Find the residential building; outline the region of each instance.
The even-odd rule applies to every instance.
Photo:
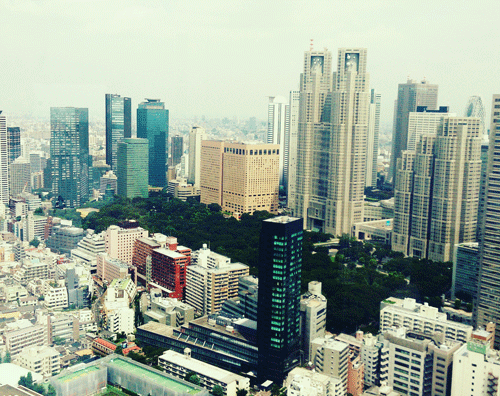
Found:
[[[125,334],[129,334],[133,333],[135,329],[134,324],[135,313],[134,308],[130,308],[132,301],[127,291],[122,288],[110,285],[106,291],[103,306],[102,318],[104,322],[104,326],[109,332],[118,333],[124,332]]]
[[[214,386],[220,386],[224,391],[224,395],[229,396],[236,396],[237,390],[242,389],[249,391],[250,387],[250,382],[249,378],[241,376],[202,361],[192,358],[190,349],[187,347],[183,354],[177,352],[173,350],[166,350],[158,359],[158,365],[163,368],[166,373],[182,379],[186,378],[186,374],[191,372],[197,375],[200,381],[200,386],[212,391]]]
[[[146,323],[152,321],[164,324],[168,326],[179,327],[192,321],[194,318],[195,309],[191,306],[176,299],[172,298],[155,297],[151,296],[151,301],[149,309],[143,313],[144,317]]]
[[[52,310],[61,310],[68,307],[68,291],[63,281],[43,280],[43,288],[44,304],[47,309]]]
[[[446,339],[461,342],[465,342],[470,339],[472,332],[472,326],[448,320],[446,314],[439,312],[438,308],[432,307],[425,303],[423,304],[417,303],[415,299],[407,298],[403,300],[392,297],[381,302],[380,319],[380,329],[382,333],[392,327],[405,327],[408,331],[419,332],[427,335],[431,335],[437,332],[443,333]]]
[[[455,245],[453,259],[453,271],[451,295],[453,299],[457,298],[457,293],[463,298],[464,295],[469,297],[470,301],[475,300],[477,296],[478,277],[479,269],[479,244],[476,242],[469,242]]]
[[[200,169],[201,159],[201,153],[202,141],[207,140],[208,137],[204,128],[197,126],[192,126],[189,136],[189,149],[188,178],[188,182],[198,188],[200,187],[201,179]]]
[[[500,313],[498,309],[498,301],[500,301],[500,271],[497,264],[500,260],[500,253],[498,249],[500,242],[499,228],[500,224],[498,217],[497,208],[500,204],[499,188],[496,181],[500,175],[500,149],[497,144],[500,137],[500,95],[493,95],[490,132],[490,141],[488,158],[486,194],[483,219],[481,224],[482,232],[479,248],[479,282],[477,299],[474,310],[474,322],[476,326],[483,326],[489,322],[498,323],[500,319]],[[497,327],[495,339],[497,349],[500,342],[500,329]]]
[[[192,262],[187,268],[185,296],[185,301],[196,309],[197,313],[201,315],[211,315],[220,311],[223,303],[227,300],[238,296],[239,277],[249,276],[249,267],[241,263],[232,263],[229,258],[211,251],[208,249],[207,244],[203,244],[203,248],[192,254]]]
[[[389,351],[388,342],[381,334],[374,336],[369,333],[363,336],[363,344],[361,348],[361,359],[364,364],[364,384],[366,388],[380,385],[387,382],[388,378]]]
[[[33,325],[29,323],[15,330],[6,331],[4,334],[4,339],[7,350],[13,359],[17,357],[22,352],[23,348],[31,346],[40,346],[47,345],[47,327],[43,325]]]
[[[21,135],[19,127],[7,127],[7,140],[8,162],[9,166],[13,162],[19,157],[21,157],[22,152],[21,147]]]
[[[317,338],[311,342],[311,360],[314,365],[316,371],[332,377],[339,378],[341,381],[344,394],[347,392],[348,367],[349,349],[349,345],[343,342],[335,340],[332,338]]]
[[[117,195],[129,198],[133,198],[137,197],[148,198],[149,173],[148,169],[150,149],[148,149],[149,143],[147,139],[135,138],[127,138],[118,143],[117,158]]]
[[[347,393],[356,396],[361,396],[363,392],[364,384],[364,364],[359,354],[355,356],[351,354],[348,359],[348,368],[347,389]]]
[[[166,142],[168,137],[169,119],[169,113],[164,104],[158,99],[146,99],[147,101],[139,104],[137,111],[137,138],[147,139],[149,142],[149,185],[157,187],[166,187],[166,165],[167,153]]]
[[[9,204],[9,162],[8,138],[8,134],[5,115],[2,115],[2,111],[0,109],[0,202],[6,206]]]
[[[43,375],[45,377],[50,377],[59,373],[61,369],[60,360],[60,353],[55,348],[46,346],[32,346],[23,349],[16,359],[17,364],[35,373]]]
[[[276,214],[278,207],[279,183],[279,145],[267,144],[251,144],[220,142],[208,142],[202,142],[203,155],[201,159],[200,183],[201,187],[201,197],[200,202],[205,204],[216,203],[221,205],[223,210],[235,214],[252,213],[256,211],[265,210]]]
[[[22,157],[17,157],[9,166],[9,174],[10,188],[9,192],[11,196],[15,196],[23,192],[31,192],[31,166],[29,161]]]
[[[138,277],[142,279],[142,283],[147,284],[152,281],[152,273],[151,262],[152,250],[165,246],[167,237],[162,234],[154,234],[150,237],[142,237],[135,240],[133,249],[132,266],[136,268]],[[147,264],[149,259],[149,265]]]
[[[106,340],[99,338],[95,338],[92,342],[92,349],[95,354],[102,356],[106,356],[114,353],[116,349],[116,345]]]
[[[115,258],[123,261],[130,265],[132,264],[132,260],[134,245],[136,239],[148,237],[148,231],[140,227],[136,220],[124,222],[119,226],[115,225],[110,226],[105,232],[105,242],[106,252],[111,258]]]
[[[181,163],[181,158],[184,153],[183,141],[183,137],[178,135],[176,135],[171,137],[171,165],[175,167],[176,166]]]
[[[404,151],[398,163],[398,175],[395,185],[394,233],[392,241],[392,249],[410,256],[444,262],[452,260],[454,244],[475,241],[476,234],[481,165],[480,150],[482,133],[479,119],[451,117],[445,117],[436,134],[422,135],[415,152]]]
[[[297,175],[298,135],[298,125],[300,102],[300,91],[290,91],[289,100],[289,122],[288,120],[289,130],[288,155],[288,186],[286,187],[287,197],[287,206],[290,208],[294,208],[295,204],[297,184]]]
[[[89,151],[88,109],[84,108],[67,108],[51,108],[50,112],[51,122],[50,155],[51,160],[52,182],[52,191],[55,197],[62,197],[65,207],[79,207],[89,200],[89,167],[91,163]]]
[[[500,359],[498,351],[493,349],[489,344],[478,340],[473,340],[463,345],[454,353],[453,360],[453,377],[451,387],[451,396],[463,396],[467,395],[482,396],[498,396],[500,393],[498,383],[500,376]]]
[[[425,79],[420,82],[408,79],[407,82],[398,85],[398,94],[395,106],[391,163],[389,173],[389,181],[392,180],[395,186],[396,181],[393,179],[397,171],[397,160],[402,157],[402,152],[408,149],[408,130],[409,114],[416,111],[418,106],[427,106],[427,108],[432,110],[437,108],[438,85],[433,84],[429,84]]]
[[[311,361],[311,356],[310,345],[313,340],[317,338],[325,337],[326,327],[326,315],[327,301],[321,292],[322,282],[313,281],[308,283],[308,292],[307,292],[301,296],[300,305],[300,315],[302,342],[301,348],[304,355],[304,359]]]
[[[117,153],[119,141],[125,138],[131,138],[131,99],[127,97],[122,97],[116,94],[105,94],[106,118],[106,162],[113,170],[117,170]]]
[[[176,298],[181,300],[185,300],[186,275],[186,271],[191,259],[191,250],[182,246],[178,246],[176,243],[168,248],[161,247],[152,251],[151,260],[152,269],[151,274],[154,287],[160,287],[169,297]]]
[[[365,186],[377,188],[377,173],[379,140],[380,118],[381,95],[371,88],[369,111],[369,125],[367,138],[366,167]]]
[[[278,144],[280,149],[279,164],[279,185],[286,191],[288,184],[288,171],[289,151],[290,113],[290,106],[284,97],[269,97],[268,110],[268,117],[267,138],[266,142],[269,144]]]
[[[280,216],[262,221],[259,248],[259,281],[257,322],[259,331],[257,340],[259,351],[258,359],[259,367],[257,374],[260,382],[271,380],[276,383],[281,383],[292,369],[300,364],[300,301],[303,225],[302,219],[285,216]]]
[[[300,367],[296,367],[287,375],[286,383],[287,395],[292,396],[342,396],[346,394],[345,389],[340,378],[333,377],[311,370]]]
[[[116,279],[122,279],[128,276],[129,270],[130,265],[122,260],[110,257],[107,253],[99,253],[96,258],[97,260],[97,270],[96,275],[103,281],[101,282],[110,283]]]
[[[14,279],[20,283],[24,285],[29,284],[27,283],[36,278],[43,279],[49,279],[49,264],[45,261],[41,261],[37,258],[31,259],[27,258],[22,262],[21,267],[14,275]]]
[[[126,278],[115,279],[109,284],[109,288],[113,288],[116,292],[116,293],[121,295],[122,290],[123,292],[123,298],[128,297],[129,304],[132,304],[137,293],[137,288],[135,284],[130,277],[124,277]]]

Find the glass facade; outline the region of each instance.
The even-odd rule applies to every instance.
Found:
[[[114,171],[116,168],[118,142],[123,139],[131,137],[131,99],[126,97],[121,97],[120,95],[110,94],[106,94],[105,101],[106,99],[106,162]]]
[[[139,197],[148,198],[148,167],[149,161],[148,140],[137,138],[127,138],[118,143],[117,162],[117,195],[129,198]]]
[[[137,137],[140,138],[148,139],[149,143],[149,182],[151,186],[160,187],[165,187],[166,183],[166,166],[167,160],[166,140],[168,137],[169,113],[165,108],[164,103],[156,99],[147,99],[147,102],[140,103],[137,112]]]
[[[52,180],[52,191],[56,197],[62,197],[66,207],[79,207],[89,200],[89,163],[91,160],[89,154],[88,109],[84,108],[76,108],[67,107],[63,108],[50,108],[51,122],[51,131],[50,148]]]
[[[21,150],[20,127],[7,127],[7,134],[8,156],[8,164],[10,165],[17,158],[21,156]]]
[[[171,140],[171,165],[174,166],[178,165],[181,162],[181,158],[183,154],[183,137],[181,136],[173,136]]]
[[[300,300],[302,255],[303,219],[282,216],[263,221],[260,240],[258,306],[257,320],[258,324],[259,369],[258,373],[259,383],[269,379],[276,383],[282,383],[288,372],[300,364]]]

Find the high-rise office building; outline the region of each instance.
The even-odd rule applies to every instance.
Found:
[[[258,381],[271,380],[277,384],[281,385],[288,372],[300,364],[300,301],[302,254],[303,219],[281,216],[263,221],[260,238],[259,253],[259,279],[257,324],[258,330],[257,336],[258,350]]]
[[[295,207],[297,186],[297,158],[298,126],[300,99],[300,91],[290,91],[290,96],[289,101],[290,105],[289,116],[289,133],[288,140],[289,138],[288,149],[288,185],[286,189],[287,197],[287,205],[290,209]]]
[[[148,139],[149,143],[149,184],[156,187],[166,187],[166,140],[168,136],[169,118],[169,112],[165,108],[164,103],[157,99],[145,99],[148,101],[140,103],[137,112],[137,137],[140,138]]]
[[[466,107],[464,116],[469,117],[476,117],[480,119],[484,134],[487,135],[487,131],[485,123],[485,109],[482,100],[480,96],[471,96],[469,99]]]
[[[266,210],[271,213],[277,213],[278,207],[279,181],[279,166],[280,146],[276,144],[254,144],[232,143],[217,141],[202,141],[201,146],[200,179],[201,203],[207,204],[216,203],[222,206],[223,211],[240,214]]]
[[[139,197],[148,198],[148,185],[149,171],[148,173],[149,157],[148,140],[139,138],[128,138],[118,142],[117,159],[117,195],[129,198]]]
[[[198,126],[194,126],[191,130],[189,136],[189,153],[188,176],[188,182],[197,188],[199,188],[200,184],[200,173],[201,151],[202,141],[208,139],[207,135],[204,128]]]
[[[177,165],[181,163],[181,158],[184,152],[183,145],[183,137],[181,136],[175,135],[177,136],[172,136],[171,141],[171,165],[175,167]]]
[[[380,113],[381,95],[377,93],[376,94],[374,89],[371,90],[369,113],[369,124],[367,140],[366,168],[365,187],[377,187],[377,170],[378,148],[380,120]]]
[[[21,156],[22,151],[21,146],[20,127],[7,127],[7,135],[8,153],[8,157],[9,165],[17,158]]]
[[[285,98],[281,97],[269,97],[268,110],[268,118],[267,143],[272,144],[277,144],[280,146],[279,167],[279,183],[283,190],[287,188],[289,152],[289,125],[290,119],[289,115],[290,107]]]
[[[476,236],[476,240],[480,241],[482,237],[482,229],[483,231],[482,223],[484,214],[486,197],[486,189],[488,170],[488,163],[489,141],[484,139],[481,145],[481,171],[480,188],[478,210],[478,217],[477,224],[478,224]],[[485,136],[483,133],[483,140]]]
[[[500,94],[493,95],[490,130],[490,142],[488,160],[486,195],[484,213],[482,221],[482,238],[479,245],[480,263],[478,292],[477,301],[474,305],[474,323],[478,326],[484,326],[489,322],[498,323],[500,319],[500,269],[498,265],[500,261],[500,235],[499,231],[500,225],[500,217],[497,209],[500,205],[500,186],[498,182],[500,175],[500,147],[497,143],[500,139]],[[497,325],[495,337],[495,344],[497,348],[500,344],[500,329]]]
[[[309,222],[309,214],[317,217],[319,222],[323,221],[325,212],[324,205],[321,201],[326,199],[326,187],[328,179],[328,164],[329,138],[331,126],[330,122],[332,71],[332,56],[328,50],[322,51],[306,51],[304,55],[304,71],[300,77],[299,111],[297,133],[296,193],[292,209],[295,216],[305,219],[305,227],[309,229],[321,228],[319,223],[316,227],[312,218]]]
[[[369,89],[369,77],[366,71],[366,49],[349,49],[343,48],[338,51],[338,71],[334,75],[333,88],[331,92],[331,54],[327,51],[309,51],[305,53],[305,70],[301,76],[299,124],[298,129],[297,190],[294,215],[304,218],[306,228],[339,235],[351,232],[351,228],[354,223],[363,221],[363,197],[364,191],[370,94]]]
[[[131,99],[127,97],[122,97],[116,94],[105,94],[106,120],[106,162],[112,169],[116,171],[117,153],[119,141],[125,138],[131,138]]]
[[[8,160],[9,162],[8,153],[8,135],[6,123],[6,117],[2,115],[2,111],[0,111],[0,203],[7,205],[9,204],[9,173]]]
[[[51,120],[51,129],[50,150],[52,177],[52,191],[56,197],[61,197],[67,207],[77,207],[87,202],[89,195],[89,141],[88,118],[88,109],[82,108],[64,107],[66,108],[51,108],[50,112]]]
[[[392,143],[391,164],[389,171],[389,179],[395,184],[394,178],[396,171],[396,163],[398,158],[400,158],[403,151],[408,149],[408,129],[409,113],[415,112],[418,106],[427,106],[428,109],[436,109],[437,105],[438,86],[434,84],[430,84],[425,80],[418,82],[409,79],[406,83],[398,84],[398,95],[395,106],[394,122]]]
[[[448,116],[457,116],[453,113],[449,113],[449,108],[446,106],[440,106],[438,110],[433,110],[429,109],[425,106],[418,106],[415,112],[410,112],[408,122],[408,139],[407,150],[415,151],[418,143],[422,135],[431,133],[435,134],[443,119]]]
[[[395,193],[394,225],[392,244],[393,250],[400,251],[406,255],[445,262],[452,260],[454,244],[475,241],[476,230],[481,166],[480,149],[482,132],[480,122],[478,118],[444,117],[436,134],[425,134],[421,136],[416,151],[404,150],[398,163]]]
[[[21,157],[19,157],[15,160],[9,166],[10,195],[14,196],[22,192],[26,192],[31,193],[31,166],[29,161]]]

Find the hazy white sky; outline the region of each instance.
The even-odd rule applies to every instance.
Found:
[[[267,96],[286,95],[298,86],[304,52],[313,38],[316,50],[326,47],[332,51],[334,60],[339,47],[367,47],[371,87],[382,93],[382,121],[391,122],[398,83],[405,82],[408,76],[439,84],[439,105],[450,105],[452,111],[462,114],[469,96],[482,95],[489,116],[492,93],[500,93],[499,0],[197,0],[0,0],[0,108],[8,115],[30,114],[49,118],[49,106],[71,106],[88,107],[91,119],[104,119],[104,93],[116,93],[133,98],[133,109],[146,97],[163,99],[173,118],[205,115],[209,117],[257,117],[265,120],[267,109]]]

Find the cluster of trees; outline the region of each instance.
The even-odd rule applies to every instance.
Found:
[[[305,231],[303,252],[302,285],[305,292],[309,281],[320,280],[323,284],[323,293],[328,299],[327,329],[336,332],[352,332],[364,325],[371,324],[372,328],[365,329],[375,331],[378,326],[379,303],[391,295],[401,297],[413,297],[421,301],[428,301],[430,305],[441,306],[441,295],[450,290],[452,263],[439,263],[413,258],[405,258],[401,253],[391,252],[390,247],[379,243],[364,243],[347,236],[341,237],[338,251],[334,258],[329,256],[327,248],[314,247],[315,243],[330,239],[331,235]],[[149,198],[117,199],[97,212],[89,214],[83,221],[84,228],[91,228],[99,232],[111,225],[127,219],[136,219],[143,228],[150,231],[176,236],[181,244],[188,246],[194,250],[201,248],[206,242],[213,251],[230,257],[233,262],[242,262],[250,266],[252,274],[257,274],[259,238],[262,220],[272,217],[268,212],[256,212],[252,215],[244,214],[239,221],[222,213],[218,205],[205,206],[194,201],[182,202],[163,193],[159,193]],[[137,317],[136,322],[141,323],[143,318]]]
[[[39,393],[45,396],[56,396],[56,391],[54,387],[53,387],[50,383],[46,389],[43,385],[34,383],[33,380],[31,372],[27,372],[29,373],[25,376],[20,377],[18,384]]]

